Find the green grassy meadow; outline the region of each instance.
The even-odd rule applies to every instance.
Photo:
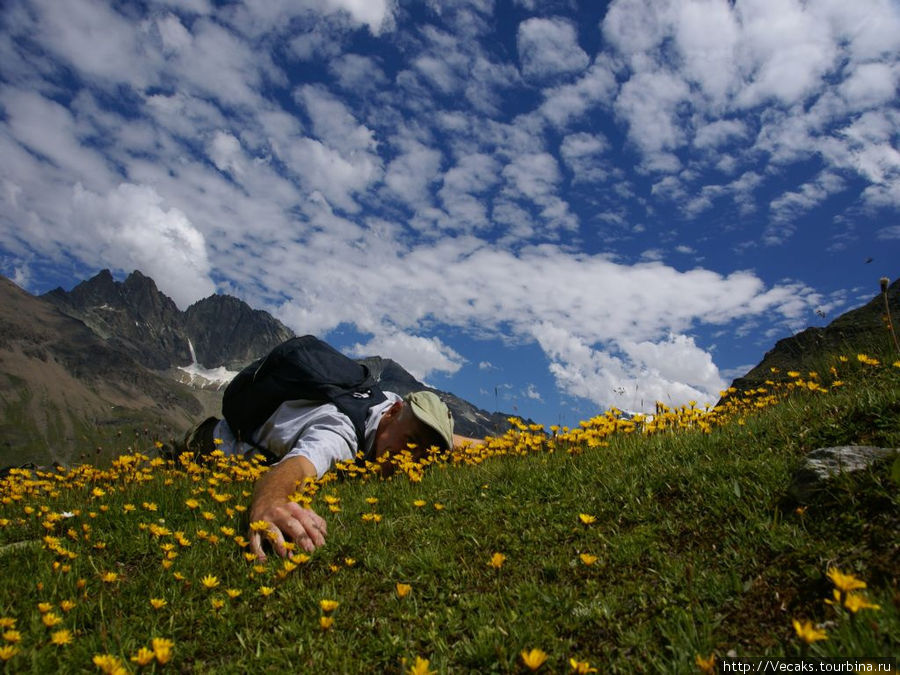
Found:
[[[0,484],[0,660],[8,672],[178,672],[443,673],[588,672],[702,672],[711,656],[795,656],[892,657],[900,652],[898,462],[890,461],[836,480],[808,505],[784,500],[791,475],[805,453],[820,447],[855,443],[900,448],[900,362],[887,352],[875,363],[829,357],[815,374],[773,374],[772,385],[711,411],[694,407],[665,412],[651,422],[598,417],[572,429],[542,429],[516,424],[505,437],[420,467],[405,466],[389,481],[356,474],[305,486],[301,494],[329,523],[327,546],[288,564],[272,555],[264,565],[246,558],[247,510],[258,464],[221,458],[201,463],[158,460],[153,446],[106,466],[81,465],[48,473],[14,473]],[[828,575],[837,569],[866,584],[851,612]],[[807,644],[794,628],[794,619],[826,635]]]

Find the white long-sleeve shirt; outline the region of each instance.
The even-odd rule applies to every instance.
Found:
[[[313,463],[319,479],[334,466],[335,462],[352,460],[356,456],[358,443],[354,426],[348,417],[339,411],[334,404],[317,401],[295,400],[283,403],[253,434],[252,439],[254,443],[266,449],[281,461],[296,456],[303,456]],[[370,451],[375,441],[375,433],[383,415],[392,404],[401,400],[400,396],[392,392],[385,392],[387,400],[370,408],[365,423],[365,452]],[[214,429],[214,436],[224,442],[218,447],[227,454],[242,454],[255,449],[252,444],[238,441],[226,421],[222,419]]]

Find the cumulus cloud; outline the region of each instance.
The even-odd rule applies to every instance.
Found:
[[[601,181],[607,176],[607,172],[603,167],[602,154],[609,149],[609,141],[601,134],[591,134],[584,132],[567,135],[560,146],[560,156],[574,175],[574,182],[588,182]]]
[[[358,343],[347,351],[352,355],[360,357],[377,355],[397,361],[418,380],[423,381],[433,372],[456,373],[465,361],[461,355],[437,338],[429,338],[403,333],[392,333],[377,336],[364,344]]]
[[[517,45],[523,75],[527,78],[541,80],[564,74],[570,74],[584,70],[589,62],[589,57],[579,46],[576,28],[570,21],[560,18],[532,18],[521,23],[518,32]]]
[[[894,203],[892,185],[898,178],[894,171],[886,182],[883,177],[891,146],[883,137],[855,136],[853,114],[895,101],[898,72],[896,51],[900,46],[900,9],[885,0],[865,4],[780,2],[745,2],[668,0],[659,4],[643,0],[617,0],[611,4],[602,24],[604,37],[627,66],[618,70],[624,81],[615,97],[614,108],[629,130],[629,138],[642,155],[645,170],[671,175],[683,169],[681,155],[690,144],[708,156],[695,160],[714,161],[714,167],[726,173],[752,168],[752,162],[736,157],[719,158],[709,152],[725,144],[751,151],[745,157],[768,156],[777,166],[819,157],[833,169],[856,171],[875,184],[861,192],[865,202],[876,207]],[[695,216],[703,202],[694,199],[684,211]],[[763,105],[769,108],[765,116],[757,116]],[[758,130],[749,126],[747,120],[755,120]],[[834,124],[845,125],[834,134]]]

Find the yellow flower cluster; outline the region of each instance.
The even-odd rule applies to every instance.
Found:
[[[826,574],[834,586],[832,598],[825,599],[825,603],[836,608],[843,608],[849,611],[852,615],[864,609],[881,610],[880,606],[870,602],[858,591],[867,587],[866,583],[853,575],[844,573],[836,567],[830,567]],[[815,626],[811,621],[794,619],[792,623],[797,637],[807,646],[819,641],[828,639],[827,632],[823,626]]]

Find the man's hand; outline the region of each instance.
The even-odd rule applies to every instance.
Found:
[[[315,468],[309,460],[303,457],[294,457],[280,463],[271,469],[258,480],[254,492],[250,515],[251,522],[262,521],[268,523],[269,529],[263,532],[251,530],[249,537],[251,549],[262,562],[266,557],[263,548],[263,537],[269,539],[278,555],[284,557],[289,555],[284,543],[289,539],[308,553],[325,544],[327,527],[323,518],[310,509],[305,509],[288,499],[298,482],[309,476],[316,477]]]

